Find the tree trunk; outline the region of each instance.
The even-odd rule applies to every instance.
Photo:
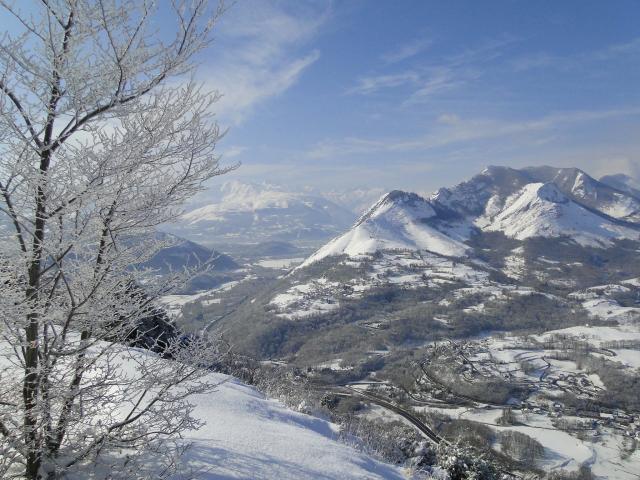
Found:
[[[40,183],[37,189],[35,225],[32,249],[32,256],[28,272],[28,287],[26,291],[26,299],[30,309],[27,315],[27,323],[25,331],[26,344],[25,349],[25,375],[23,385],[23,397],[25,409],[24,420],[24,433],[27,452],[26,461],[25,475],[28,480],[34,480],[40,478],[39,473],[41,462],[41,452],[37,430],[38,416],[39,364],[39,353],[40,348],[38,336],[40,323],[39,300],[40,277],[45,230],[46,204],[45,192],[42,184],[50,163],[50,151],[45,151],[42,155],[40,165]]]

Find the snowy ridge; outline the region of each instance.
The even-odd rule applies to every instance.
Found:
[[[508,237],[521,240],[537,237],[554,238],[569,237],[582,246],[605,248],[611,246],[613,241],[623,239],[640,240],[640,226],[633,222],[640,200],[594,179],[579,169],[559,169],[551,167],[538,167],[519,170],[503,167],[488,167],[471,179],[451,188],[441,188],[427,200],[419,195],[396,190],[383,196],[343,235],[336,237],[301,264],[301,268],[329,256],[347,255],[352,257],[384,250],[422,250],[449,257],[468,257],[470,248],[464,242],[470,239],[474,231],[501,232]]]
[[[300,267],[301,268],[329,256],[345,255],[354,256],[373,253],[380,250],[426,250],[440,255],[458,257],[466,255],[467,248],[464,244],[450,237],[428,224],[426,221],[436,216],[436,212],[428,201],[414,193],[393,191],[385,195],[344,234],[332,240],[306,260]]]
[[[552,182],[562,191],[572,199],[586,206],[618,219],[634,222],[640,221],[640,192],[632,187],[633,180],[623,175],[613,175],[597,180],[578,168],[533,167],[522,170],[531,176],[531,181],[547,183]]]
[[[509,237],[521,240],[533,237],[557,237],[567,235],[582,245],[591,246],[598,246],[609,245],[613,239],[621,239],[625,238],[638,239],[640,232],[614,223],[590,211],[571,200],[559,190],[554,183],[533,183],[526,186],[520,191],[507,199],[505,207],[496,215],[490,219],[489,224],[482,228],[486,231],[500,231]]]

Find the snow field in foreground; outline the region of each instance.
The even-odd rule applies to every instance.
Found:
[[[254,389],[232,378],[215,374],[213,380],[227,380],[212,393],[195,397],[195,417],[207,420],[207,424],[199,430],[186,435],[186,440],[193,442],[193,447],[188,451],[184,460],[192,467],[212,470],[202,476],[205,480],[232,479],[289,479],[293,480],[312,479],[407,479],[400,468],[381,463],[336,440],[337,426],[323,420],[289,410],[277,401],[268,399]]]
[[[403,469],[380,462],[337,440],[338,426],[324,420],[287,409],[281,402],[267,398],[256,390],[227,375],[212,373],[206,376],[205,380],[218,385],[213,392],[191,396],[190,400],[195,406],[193,416],[205,423],[200,429],[186,432],[183,437],[191,446],[181,460],[181,464],[189,472],[197,472],[196,478],[207,480],[246,479],[302,480],[307,479],[399,480],[408,478]],[[129,379],[138,377],[137,362],[151,353],[143,350],[131,349],[119,356],[119,366]],[[0,342],[0,367],[12,367],[8,360],[11,355],[5,342]],[[187,477],[177,476],[181,480]]]

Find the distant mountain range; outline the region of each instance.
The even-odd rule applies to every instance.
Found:
[[[465,242],[476,231],[501,231],[513,238],[570,236],[581,244],[603,244],[615,239],[632,238],[640,220],[640,184],[626,175],[609,175],[597,180],[578,168],[533,167],[520,169],[489,167],[478,175],[451,188],[442,188],[426,199],[414,193],[396,191],[385,194],[379,189],[362,188],[347,192],[310,193],[289,191],[281,186],[227,182],[220,187],[217,200],[187,212],[174,224],[163,226],[164,230],[209,247],[217,247],[234,244],[257,244],[265,242],[288,242],[305,247],[316,247],[349,229],[355,223],[353,230],[340,240],[335,240],[315,258],[344,248],[345,252],[370,251],[379,240],[381,247],[389,248],[394,243],[442,253],[460,254],[460,242]],[[373,202],[376,195],[380,199],[373,207],[363,208],[366,202]],[[404,224],[398,215],[407,217]]]
[[[222,198],[217,202],[205,205],[188,212],[175,224],[168,225],[163,229],[207,246],[215,246],[233,243],[256,243],[277,241],[318,244],[323,242],[350,226],[356,217],[352,211],[318,195],[290,192],[273,185],[246,184],[238,182],[227,182],[221,188]]]
[[[385,195],[358,220],[352,228],[323,247],[306,261],[303,266],[331,255],[359,255],[385,249],[424,250],[444,256],[461,257],[467,255],[469,248],[464,243],[480,232],[501,232],[510,238],[521,240],[537,237],[567,237],[582,245],[606,247],[615,239],[637,240],[640,236],[640,196],[636,196],[632,188],[623,189],[610,178],[604,183],[594,179],[581,170],[546,167],[528,168],[520,170],[503,167],[490,167],[471,179],[452,188],[441,188],[427,200],[414,193],[393,191]]]

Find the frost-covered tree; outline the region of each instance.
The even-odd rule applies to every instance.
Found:
[[[29,2],[0,0],[0,17],[7,28],[0,43],[0,478],[56,478],[75,475],[82,478],[161,478],[169,474],[182,447],[174,441],[182,431],[197,426],[188,397],[209,388],[200,366],[213,361],[218,352],[198,341],[164,341],[165,358],[127,346],[145,320],[156,314],[155,298],[180,281],[179,274],[168,281],[150,281],[150,276],[134,268],[165,246],[151,234],[155,226],[173,219],[184,201],[195,193],[208,178],[223,173],[213,150],[221,134],[210,112],[217,95],[205,92],[190,79],[195,55],[208,45],[210,32],[221,11],[220,5],[208,5],[206,0],[45,0]]]
[[[447,473],[449,480],[496,480],[500,477],[500,473],[494,464],[482,454],[468,447],[458,443],[454,444],[443,443],[438,446],[436,453],[437,461],[437,466]]]

